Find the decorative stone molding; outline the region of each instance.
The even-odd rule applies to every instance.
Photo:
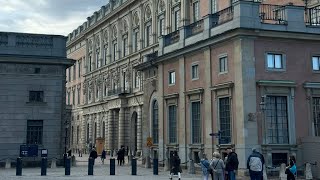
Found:
[[[44,36],[40,36],[28,35],[22,34],[20,35],[16,35],[16,46],[19,47],[40,48],[52,48],[53,46],[53,39],[52,37]]]
[[[152,15],[151,10],[149,3],[147,6],[146,4],[145,13],[145,20],[144,18],[145,22],[151,20],[151,13]]]
[[[166,12],[166,5],[164,1],[162,0],[160,0],[158,8],[158,13],[160,14],[164,12],[165,10]]]
[[[136,11],[133,16],[133,28],[135,28],[139,26],[140,24],[140,20],[138,12]]]
[[[103,42],[104,44],[108,44],[108,30],[105,30],[103,34]]]
[[[100,48],[100,37],[98,34],[95,39],[95,45],[96,49],[99,48]]]

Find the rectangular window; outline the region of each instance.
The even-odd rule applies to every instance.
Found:
[[[219,101],[219,119],[221,135],[220,143],[223,144],[227,144],[231,143],[231,124],[230,107],[230,98],[228,97],[224,97],[226,98],[220,98]]]
[[[107,86],[105,82],[104,87],[104,96],[107,96]]]
[[[159,21],[159,36],[164,35],[165,27],[164,18],[161,18]]]
[[[198,64],[194,64],[196,65],[192,65],[192,79],[198,79],[199,77]]]
[[[89,58],[89,72],[93,71],[92,70],[92,55],[90,53]]]
[[[126,36],[123,40],[123,56],[124,58],[127,54],[127,51],[128,47],[127,49],[128,43],[128,39]]]
[[[104,48],[104,60],[105,66],[108,62],[108,58],[109,50],[108,45],[105,45]]]
[[[77,103],[79,106],[80,102],[80,98],[81,94],[79,93],[81,93],[81,89],[79,87],[77,90]]]
[[[312,67],[314,71],[319,71],[320,69],[320,56],[315,56],[313,57],[312,58]],[[320,10],[319,11],[320,13]]]
[[[82,70],[81,65],[81,60],[79,60],[78,65],[78,76],[80,79],[81,75],[81,68]]]
[[[29,91],[29,102],[44,102],[44,92],[42,91]]]
[[[72,93],[72,105],[75,105],[75,90],[73,90]]]
[[[200,102],[192,102],[191,105],[191,115],[192,133],[192,142],[193,144],[197,144],[201,143],[201,125],[200,106]]]
[[[77,79],[76,78],[76,62],[73,66],[73,80]]]
[[[43,121],[41,120],[28,120],[27,123],[27,144],[37,144],[41,145],[43,143],[42,138],[43,140]]]
[[[276,54],[268,53],[267,56],[267,68],[270,69],[283,69],[283,59],[282,54]]]
[[[176,109],[176,105],[172,105],[170,106],[169,107],[169,114],[168,112],[169,118],[168,116],[169,124],[168,122],[169,128],[169,143],[176,143],[177,141],[177,120]]]
[[[97,70],[100,66],[100,52],[97,48],[96,53],[96,68]]]
[[[173,20],[174,24],[174,31],[177,31],[179,29],[180,25],[180,10],[176,10],[175,12],[174,10],[174,22]]]
[[[320,97],[315,97],[312,99],[313,103],[313,118],[314,128],[315,136],[320,136]]]
[[[227,60],[227,56],[219,58],[219,72],[222,73],[229,71],[228,70],[227,66],[228,66]]]
[[[171,71],[173,72],[169,72],[169,85],[171,85],[175,84],[175,71]]]
[[[113,47],[114,51],[113,55],[114,61],[116,61],[118,57],[117,56],[117,43],[114,43]]]
[[[136,53],[139,49],[139,32],[136,30],[134,33],[134,37],[133,42],[134,40],[133,44],[134,46],[134,50]]]
[[[145,37],[146,44],[145,42],[147,48],[151,43],[151,25],[147,25],[146,28],[146,39]]]
[[[200,17],[199,12],[199,2],[197,1],[198,2],[194,2],[193,5],[193,18],[194,22],[198,21],[199,19],[199,15]]]
[[[270,144],[288,144],[289,142],[288,129],[288,122],[287,101],[287,97],[285,96],[267,96],[267,105],[265,114],[266,118],[267,126],[267,143]]]

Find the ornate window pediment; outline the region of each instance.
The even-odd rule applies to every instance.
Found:
[[[117,29],[116,25],[113,26],[113,30],[112,34],[114,39],[118,38],[117,37]]]
[[[151,10],[151,9],[149,5],[147,5],[145,9],[145,21],[149,21],[151,18],[151,13],[152,15]]]
[[[165,8],[166,5],[164,1],[162,0],[159,1],[158,9],[158,13],[160,14],[166,11],[166,6]]]
[[[93,44],[92,39],[89,39],[88,43],[89,49],[89,51],[92,51],[93,47]]]
[[[135,12],[133,18],[133,27],[135,27],[139,26],[140,22],[140,21],[139,17],[138,12]]]
[[[105,30],[103,34],[103,38],[104,44],[107,44],[108,42],[108,30]]]

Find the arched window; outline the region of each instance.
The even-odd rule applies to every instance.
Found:
[[[152,113],[152,134],[153,142],[154,144],[158,144],[159,142],[159,118],[158,113],[159,109],[158,107],[158,103],[156,100],[153,102]]]
[[[118,38],[117,28],[115,24],[113,27],[113,32],[112,36],[113,40],[113,61],[116,61],[118,58],[118,51],[117,36]]]
[[[147,47],[152,44],[152,17],[151,13],[152,15],[151,9],[149,5],[147,5],[145,11],[145,47]]]
[[[139,12],[135,12],[133,16],[133,37],[132,35],[133,39],[133,51],[135,52],[139,50],[140,48],[139,44],[141,43],[139,43],[140,39],[140,31],[139,33],[140,19],[138,13]]]
[[[165,8],[165,4],[163,0],[161,0],[159,1],[158,10],[158,36],[161,36],[165,34],[165,14],[166,10]]]

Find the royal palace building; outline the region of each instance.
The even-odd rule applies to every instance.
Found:
[[[210,156],[216,150],[225,155],[226,148],[232,147],[238,155],[241,170],[246,169],[246,160],[253,147],[258,148],[265,157],[267,166],[275,168],[268,171],[277,171],[280,164],[288,162],[289,155],[296,155],[299,167],[307,162],[315,162],[320,156],[316,149],[320,149],[320,78],[319,74],[320,58],[320,7],[318,1],[287,0],[283,1],[267,0],[263,1],[195,0],[126,0],[114,0],[103,7],[69,35],[67,46],[69,58],[78,60],[76,64],[67,70],[67,103],[72,105],[72,117],[70,127],[70,146],[75,149],[82,149],[91,144],[109,151],[116,149],[123,145],[128,146],[131,151],[145,157],[158,157],[159,162],[166,162],[172,151],[177,150],[184,166],[192,167],[191,162],[198,162],[204,153]],[[148,136],[152,138],[152,144],[147,143]],[[318,166],[314,165],[314,172],[320,171]]]

